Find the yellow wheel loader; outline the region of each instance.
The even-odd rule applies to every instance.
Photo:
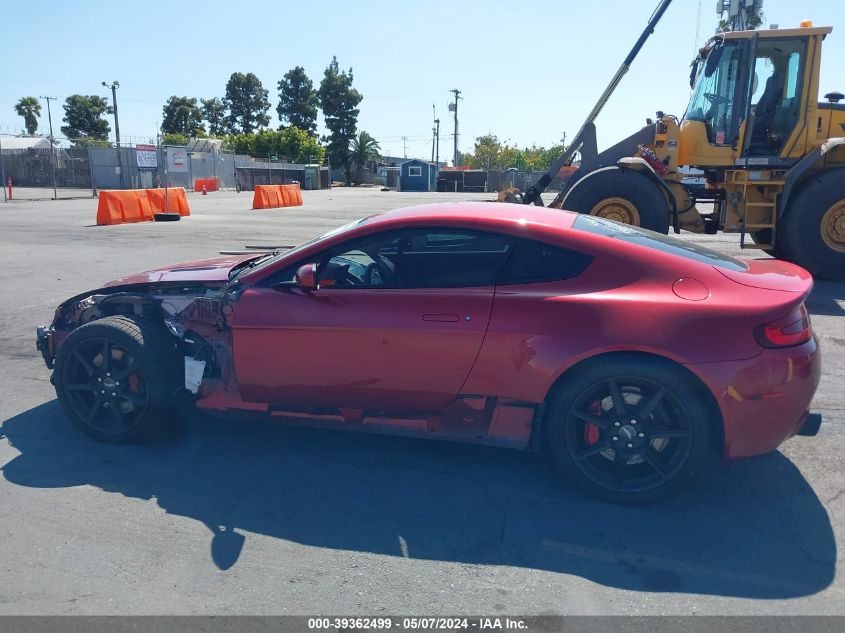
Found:
[[[845,279],[845,106],[841,92],[827,93],[819,103],[819,72],[823,39],[833,30],[804,22],[799,28],[727,32],[711,37],[693,62],[690,83],[693,93],[682,119],[659,112],[656,119],[634,134],[602,152],[597,152],[594,120],[672,0],[662,0],[647,27],[569,147],[544,176],[526,192],[502,191],[500,201],[542,204],[540,194],[557,180],[558,174],[580,153],[580,162],[550,206],[596,215],[662,232],[686,230],[700,233],[739,232],[742,248],[758,248],[807,268],[816,278]],[[689,176],[690,170],[700,170],[700,184],[693,183]],[[712,212],[702,212],[710,204]]]

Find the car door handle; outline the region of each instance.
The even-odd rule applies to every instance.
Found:
[[[430,313],[428,314],[423,314],[421,318],[425,321],[442,322],[459,322],[459,314]]]

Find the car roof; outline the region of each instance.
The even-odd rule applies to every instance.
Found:
[[[557,231],[570,229],[577,214],[571,212],[531,205],[491,202],[453,202],[451,203],[434,203],[396,209],[371,216],[366,220],[367,230],[422,224],[426,225],[447,224],[470,225],[477,229],[506,230],[529,224],[547,227]]]

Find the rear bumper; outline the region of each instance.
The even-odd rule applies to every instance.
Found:
[[[801,345],[787,348],[764,350],[756,357],[742,361],[690,365],[708,385],[715,396],[722,415],[724,426],[724,456],[729,459],[748,457],[774,451],[785,440],[797,434],[811,436],[818,432],[822,415],[810,413],[809,408],[819,382],[821,373],[821,356],[817,340],[814,336],[810,341]]]

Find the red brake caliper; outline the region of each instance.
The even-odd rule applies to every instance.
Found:
[[[584,437],[586,444],[591,445],[599,441],[600,437],[600,429],[596,426],[587,422],[584,427]],[[601,415],[601,401],[595,400],[589,405],[588,410],[591,415],[598,417]]]

